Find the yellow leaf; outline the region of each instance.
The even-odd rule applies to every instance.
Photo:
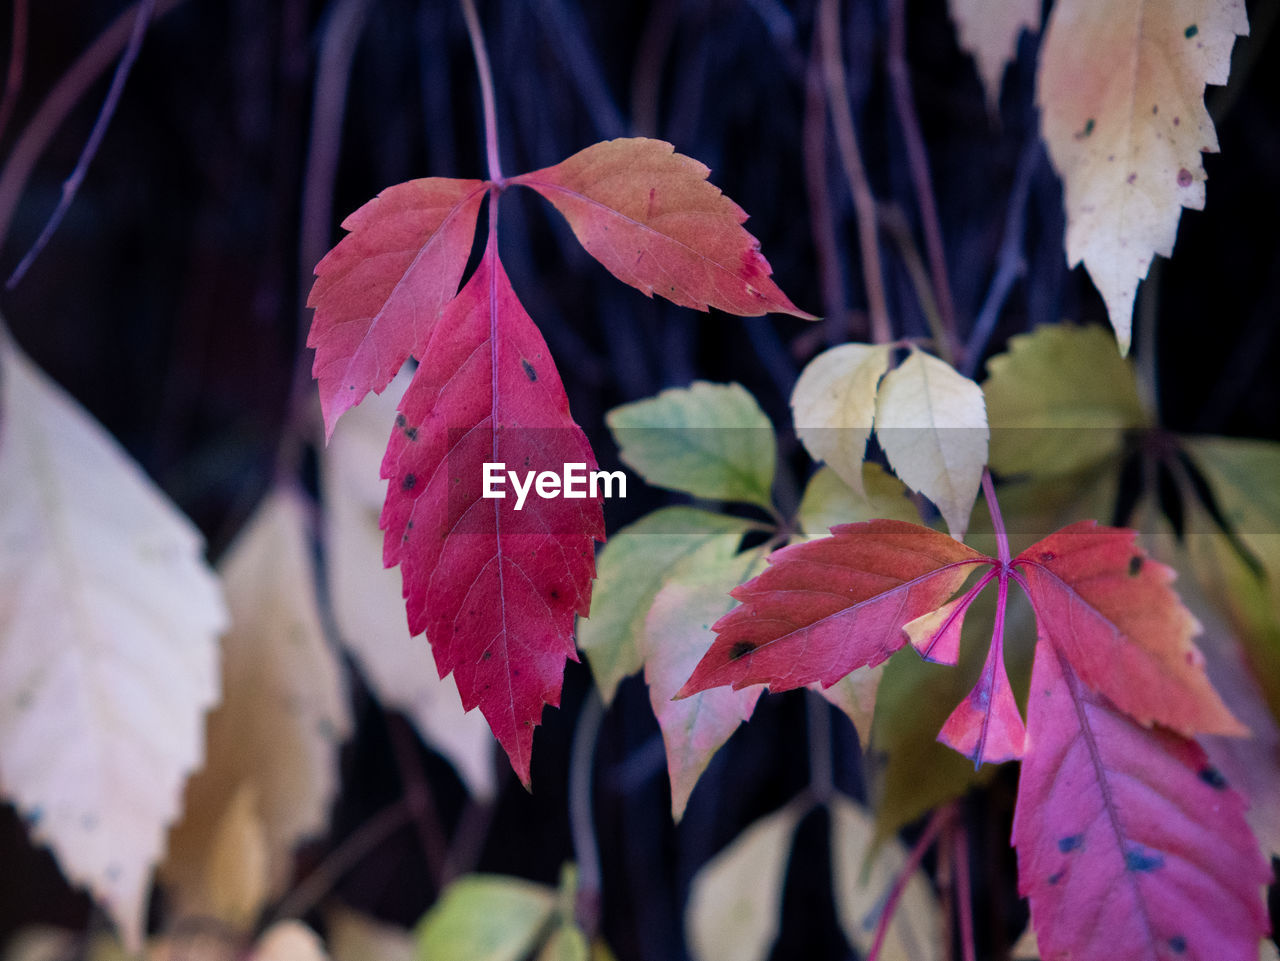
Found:
[[[852,343],[832,348],[813,359],[802,372],[793,391],[791,402],[797,434],[813,458],[824,462],[857,494],[864,494],[862,471],[866,445],[873,426],[877,387],[889,364],[891,348],[887,345],[869,345]]]
[[[426,638],[409,636],[399,573],[382,566],[383,535],[378,523],[387,481],[379,479],[379,467],[396,417],[396,407],[412,375],[406,368],[381,395],[370,395],[360,406],[349,411],[337,425],[321,462],[326,544],[326,577],[335,620],[346,646],[354,656],[371,688],[385,708],[404,712],[425,742],[445,756],[453,765],[473,795],[491,798],[495,790],[494,739],[480,711],[464,712],[453,676],[440,679]]]
[[[90,890],[118,926],[128,947],[140,950],[151,870],[163,849],[166,826],[177,817],[182,781],[201,762],[204,714],[218,699],[217,636],[227,621],[217,582],[202,559],[202,538],[106,432],[26,358],[0,330],[0,491],[0,727],[0,785],[27,820],[33,840],[50,845],[66,877]]]
[[[348,908],[337,908],[327,914],[328,945],[333,961],[415,961],[417,953],[411,934],[408,930],[379,921]]]
[[[865,750],[869,744],[877,694],[887,661],[872,667],[858,668],[824,690],[817,681],[809,687],[843,712],[854,725],[859,741]]]
[[[876,399],[876,435],[891,467],[904,484],[929,498],[939,509],[952,536],[962,541],[987,459],[988,433],[984,396],[980,387],[944,362],[914,348],[904,362],[884,377]]]
[[[258,810],[257,794],[251,783],[246,782],[235,791],[214,831],[204,877],[204,898],[208,915],[223,921],[236,930],[249,930],[267,897],[270,852],[264,824]]]
[[[768,957],[779,930],[783,884],[793,836],[804,809],[798,802],[792,803],[750,825],[728,846],[702,867],[694,877],[686,913],[687,938],[695,961],[763,961]]]
[[[232,614],[232,626],[222,645],[224,700],[208,719],[208,757],[205,767],[188,783],[182,822],[173,829],[161,875],[170,886],[180,913],[204,914],[215,911],[206,881],[218,852],[219,825],[241,786],[251,784],[266,843],[269,893],[279,893],[290,878],[294,845],[324,830],[337,784],[337,748],[352,726],[340,666],[323,633],[319,619],[302,495],[290,489],[277,489],[263,501],[220,565]],[[238,913],[251,918],[257,911],[242,904]],[[237,900],[224,890],[221,898],[226,905]]]
[[[811,478],[805,489],[797,515],[803,532],[810,537],[825,537],[835,525],[877,519],[894,519],[919,524],[920,516],[904,485],[876,463],[863,463],[862,468],[862,495],[857,494],[829,468],[820,468]]]
[[[1039,28],[1041,0],[949,0],[948,4],[951,17],[955,23],[960,46],[974,57],[991,115],[998,116],[998,105],[1002,79],[1007,66],[1016,58],[1018,40],[1024,28],[1033,33]]]
[[[1129,348],[1133,304],[1138,283],[1146,276],[1153,254],[1171,255],[1182,207],[1202,210],[1206,195],[1201,153],[1218,151],[1216,132],[1202,99],[1205,84],[1226,84],[1235,37],[1249,32],[1244,0],[1058,0],[1051,11],[1042,49],[1037,85],[1044,141],[1064,184],[1067,221],[1066,249],[1069,265],[1084,262],[1107,307],[1122,353]]]

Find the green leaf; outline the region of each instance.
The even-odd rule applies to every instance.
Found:
[[[536,961],[588,961],[590,951],[587,939],[583,931],[577,925],[570,922],[561,922],[553,931],[538,953]]]
[[[887,662],[871,667],[857,668],[824,690],[817,681],[809,687],[844,713],[854,725],[860,744],[865,748],[869,743],[878,691]]]
[[[944,362],[913,348],[903,363],[883,377],[877,397],[875,421],[877,438],[894,472],[909,487],[929,498],[939,509],[953,537],[962,541],[987,459],[988,429],[982,389]]]
[[[811,477],[803,495],[798,513],[798,519],[804,534],[810,537],[826,536],[830,528],[838,524],[878,519],[893,519],[919,524],[920,518],[905,486],[876,463],[864,463],[861,468],[862,494],[853,490],[830,468],[821,468]]]
[[[878,383],[889,366],[891,348],[887,345],[845,344],[821,353],[809,363],[798,379],[791,400],[797,434],[815,460],[823,461],[857,493],[862,494],[862,469],[867,441],[873,426]]]
[[[750,825],[735,840],[702,867],[694,877],[686,917],[687,938],[695,961],[763,961],[768,957],[779,930],[783,885],[793,837],[804,808],[795,801]]]
[[[711,541],[730,535],[737,539],[752,526],[749,521],[688,507],[663,508],[613,534],[598,558],[590,618],[578,621],[578,645],[586,654],[604,702],[610,704],[620,680],[640,669],[643,663],[638,641],[644,628],[644,621],[654,598],[676,564]]]
[[[520,961],[536,947],[555,910],[557,893],[548,887],[505,876],[473,874],[462,877],[450,884],[420,922],[415,936],[420,961]]]
[[[1009,351],[987,361],[989,375],[983,386],[992,433],[990,463],[993,470],[1004,475],[1026,474],[1041,478],[1055,477],[1089,468],[1122,452],[1125,431],[1150,423],[1140,399],[1132,364],[1118,353],[1115,339],[1103,328],[1050,325],[1010,339]]]
[[[624,405],[611,411],[605,418],[620,448],[620,458],[650,484],[684,492],[706,499],[751,503],[771,511],[771,492],[775,469],[776,443],[770,422],[749,392],[739,385],[696,382],[691,387],[669,389],[652,398]]]
[[[831,856],[837,917],[849,941],[864,958],[873,945],[878,924],[890,891],[906,865],[908,853],[897,839],[876,848],[876,824],[871,815],[848,798],[838,795],[831,801]],[[918,869],[907,883],[893,916],[879,955],[880,961],[937,961],[942,958],[942,913],[937,899],[924,872]],[[874,859],[867,865],[867,860],[874,852]]]
[[[1228,525],[1265,569],[1274,598],[1280,599],[1280,444],[1259,440],[1204,436],[1184,438],[1184,444],[1199,469],[1209,482],[1216,502]]]

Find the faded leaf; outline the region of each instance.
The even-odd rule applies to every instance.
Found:
[[[808,686],[843,712],[854,725],[860,743],[865,750],[869,743],[879,687],[886,665],[882,663],[876,666],[856,669],[829,687],[824,688],[817,682]]]
[[[537,954],[537,961],[588,961],[590,950],[586,937],[581,928],[572,923],[562,922],[553,929],[549,937]]]
[[[938,508],[954,538],[963,539],[987,459],[988,431],[983,391],[944,362],[914,348],[904,362],[884,376],[876,401],[876,435],[895,473],[909,487],[928,497]]]
[[[218,700],[217,637],[227,620],[217,581],[202,559],[203,539],[111,437],[0,333],[0,598],[0,785],[27,821],[33,840],[50,846],[65,875],[100,901],[131,949],[140,949],[151,871],[163,851],[166,827],[178,816],[182,783],[202,758],[204,713]]]
[[[383,451],[395,421],[396,408],[412,375],[406,368],[382,395],[371,397],[343,418],[322,455],[321,470],[326,545],[325,564],[328,592],[338,630],[379,701],[389,709],[401,711],[412,721],[423,741],[446,757],[453,765],[472,794],[480,798],[492,797],[496,787],[494,742],[487,724],[480,713],[464,711],[453,677],[439,678],[428,643],[409,634],[403,607],[400,573],[382,567],[383,535],[377,524],[386,493],[386,482],[378,477]]]
[[[735,604],[729,594],[762,561],[759,550],[736,554],[739,535],[729,532],[709,541],[674,568],[667,568],[667,579],[656,595],[644,622],[642,652],[651,705],[663,733],[672,793],[672,818],[681,819],[693,788],[713,756],[743,721],[749,719],[762,690],[759,686],[740,691],[722,688],[706,691],[681,700],[672,700],[715,638],[710,626]]]
[[[752,824],[698,871],[693,880],[685,918],[687,939],[695,961],[763,961],[768,957],[779,930],[784,880],[794,834],[804,809],[795,801]]]
[[[270,849],[265,826],[260,815],[257,793],[252,784],[246,781],[236,790],[212,832],[199,891],[180,891],[184,902],[178,911],[206,916],[226,924],[234,931],[250,931],[269,894]]]
[[[876,846],[876,825],[873,817],[848,798],[836,794],[831,803],[831,856],[837,917],[848,940],[864,958],[869,953],[889,892],[906,866],[908,855],[902,844],[896,840]],[[925,873],[918,869],[907,883],[892,919],[878,957],[883,961],[936,961],[944,957],[941,908]],[[875,856],[868,867],[865,862],[873,850]]]
[[[751,503],[770,511],[777,445],[770,422],[750,393],[738,384],[718,384],[696,381],[688,388],[671,388],[656,396],[612,409],[606,420],[620,448],[620,459],[653,485],[683,491],[702,498]]]
[[[991,115],[998,116],[998,105],[1002,80],[1007,67],[1016,57],[1018,40],[1024,28],[1034,34],[1040,26],[1041,0],[948,0],[950,15],[955,23],[961,47],[974,57]]]
[[[759,249],[759,242],[741,226],[748,215],[706,179],[710,170],[698,161],[678,153],[665,141],[641,138],[622,138],[589,146],[556,165],[511,178],[509,182],[534,188],[563,214],[582,246],[618,279],[650,296],[656,293],[681,306],[705,310],[710,306],[740,315],[757,316],[773,310],[811,320],[813,316],[797,309],[770,278],[771,268]]]
[[[1226,84],[1235,36],[1249,33],[1244,0],[1059,0],[1051,10],[1041,50],[1037,86],[1043,134],[1051,158],[1064,183],[1067,261],[1072,267],[1083,261],[1104,300],[1123,354],[1129,349],[1133,303],[1138,283],[1146,276],[1153,254],[1171,255],[1182,208],[1204,209],[1206,179],[1201,154],[1219,150],[1215,129],[1202,100],[1205,84]]]
[[[437,902],[420,921],[415,934],[419,958],[435,961],[520,961],[536,947],[555,910],[557,893],[552,889],[515,878],[496,875],[472,874],[458,879],[447,887]]]
[[[338,779],[338,747],[350,732],[351,723],[341,668],[320,627],[303,495],[292,489],[278,488],[265,498],[220,564],[231,612],[231,628],[223,640],[223,701],[207,720],[207,763],[187,784],[182,820],[170,833],[168,851],[161,872],[182,913],[202,914],[216,911],[210,883],[218,851],[220,828],[242,787],[248,786],[266,843],[269,895],[281,893],[292,872],[292,851],[298,842],[325,830]],[[252,892],[232,893],[224,887],[238,879],[223,875],[215,901],[229,907]],[[241,901],[237,910],[250,919],[258,908]]]
[[[598,556],[597,579],[593,592],[592,617],[578,622],[578,646],[586,655],[605,704],[611,703],[619,681],[643,667],[643,656],[639,645],[644,629],[645,618],[659,590],[682,559],[698,551],[709,542],[731,535],[735,544],[750,527],[749,521],[687,507],[667,507],[654,512],[613,534]]]
[[[416,961],[417,951],[411,932],[398,926],[383,922],[346,907],[339,907],[327,913],[327,942],[332,961]]]
[[[889,365],[891,348],[887,345],[843,344],[814,357],[801,374],[792,393],[791,402],[797,434],[813,458],[824,462],[858,495],[863,495],[863,466],[866,444],[873,428],[877,387]]]
[[[321,941],[314,931],[300,921],[286,919],[275,923],[263,933],[250,952],[248,961],[328,961],[328,956]]]
[[[803,532],[810,537],[824,537],[831,528],[840,524],[878,519],[898,520],[910,523],[919,521],[919,514],[901,481],[884,471],[877,463],[863,463],[861,494],[856,493],[829,468],[821,468],[811,477],[805,489],[797,514]]]
[[[1133,365],[1118,354],[1113,338],[1099,327],[1079,327],[1063,324],[1042,326],[1031,333],[1012,337],[1007,351],[987,361],[989,375],[983,386],[992,433],[990,457],[991,468],[1000,474],[1050,478],[1085,470],[1122,453],[1126,431],[1147,425],[1149,420],[1140,401]]]

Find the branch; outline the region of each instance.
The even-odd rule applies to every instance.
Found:
[[[483,31],[475,9],[474,0],[461,0],[462,10],[468,31],[481,87],[489,179],[500,186],[504,181],[500,165],[493,80],[491,67],[486,48]],[[489,203],[495,203],[492,195]]]
[[[10,59],[3,98],[0,102],[0,136],[2,136],[15,106],[23,84],[27,46],[28,8],[28,0],[14,0]]]

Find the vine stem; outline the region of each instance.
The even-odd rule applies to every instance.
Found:
[[[867,956],[867,961],[877,961],[891,922],[907,883],[919,868],[925,854],[937,838],[941,829],[948,823],[953,814],[950,805],[935,810],[920,837],[912,849],[906,863],[894,882],[877,923],[876,934],[870,951]]]
[[[839,154],[852,194],[856,216],[873,342],[886,344],[892,340],[879,251],[876,203],[868,182],[853,122],[852,109],[848,96],[840,37],[840,0],[822,0],[818,14],[821,56],[829,106]]]
[[[461,5],[471,44],[481,87],[489,180],[501,187],[505,182],[500,165],[493,79],[482,27],[475,9],[474,0],[461,0]]]
[[[23,84],[26,63],[28,18],[29,10],[27,0],[14,0],[11,37],[11,51],[3,98],[0,102],[0,135],[2,135],[11,116]]]
[[[125,84],[140,50],[149,25],[156,11],[156,0],[141,0],[137,8],[129,38],[114,75],[103,105],[72,173],[63,183],[59,202],[35,242],[19,263],[6,283],[6,290],[12,290],[21,280],[52,237],[69,209],[99,148],[116,110]]]
[[[956,883],[956,908],[959,920],[962,961],[974,961],[976,957],[972,911],[972,895],[970,873],[970,857],[968,833],[966,825],[957,821],[954,827],[953,843],[954,847],[954,875]]]
[[[572,745],[569,772],[569,817],[573,848],[579,874],[575,919],[592,938],[599,928],[601,902],[602,872],[599,850],[594,828],[592,779],[595,751],[604,714],[604,706],[594,685],[590,690],[579,716]]]
[[[1007,533],[994,489],[992,478],[988,468],[984,468],[982,479],[982,488],[992,520],[997,542],[1002,582],[1007,579],[1007,571],[1011,562],[1011,555]]]

